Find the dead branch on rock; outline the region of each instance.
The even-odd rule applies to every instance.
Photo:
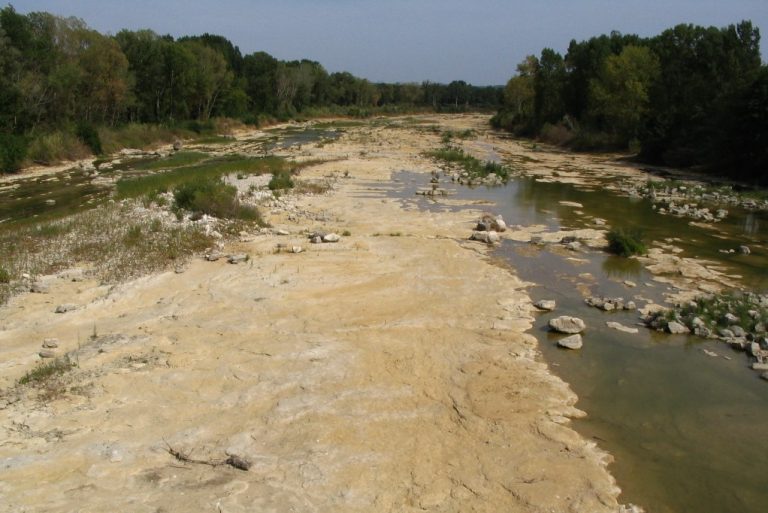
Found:
[[[228,465],[239,470],[248,471],[252,464],[249,460],[237,455],[229,455],[226,459],[214,460],[213,459],[209,460],[192,458],[189,454],[185,453],[180,450],[173,447],[166,441],[166,451],[179,461],[185,463],[191,463],[211,466],[212,467],[216,467],[224,465]]]

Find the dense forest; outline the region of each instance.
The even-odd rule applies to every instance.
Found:
[[[565,56],[547,47],[538,57],[530,56],[517,66],[517,74],[506,84],[503,106],[493,120],[494,125],[524,136],[536,136],[546,141],[585,150],[606,149],[628,149],[639,153],[639,158],[646,162],[681,167],[692,167],[753,183],[768,184],[768,67],[761,62],[759,30],[747,21],[724,28],[679,25],[651,38],[613,33],[578,42],[572,40]]]
[[[13,171],[26,161],[48,162],[67,155],[67,147],[87,145],[94,153],[101,153],[104,128],[140,124],[200,128],[217,116],[258,124],[266,120],[334,114],[364,116],[378,112],[400,112],[417,109],[456,111],[468,109],[496,109],[501,105],[502,87],[477,87],[458,80],[449,84],[425,83],[376,84],[346,72],[328,73],[320,63],[308,60],[281,61],[262,51],[242,56],[239,48],[223,36],[206,34],[175,39],[149,30],[122,31],[111,37],[91,29],[80,19],[58,17],[45,12],[19,13],[10,5],[0,10],[0,171]]]

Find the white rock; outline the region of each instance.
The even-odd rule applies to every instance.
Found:
[[[341,238],[338,234],[334,233],[331,233],[327,234],[322,237],[322,241],[326,243],[334,243],[338,242],[342,239]]]
[[[582,337],[578,333],[570,336],[563,338],[557,341],[558,346],[569,349],[580,349],[583,345]]]
[[[57,348],[59,345],[59,339],[55,338],[45,338],[41,347],[50,349]]]
[[[549,321],[550,328],[561,333],[574,334],[581,333],[586,327],[584,321],[576,317],[564,316],[560,316]]]
[[[230,255],[228,258],[228,262],[231,264],[236,264],[244,262],[248,260],[248,255],[244,254],[233,254],[235,255]]]
[[[74,304],[62,304],[58,306],[57,306],[55,310],[55,313],[64,313],[75,310],[79,307],[78,306]]]
[[[544,299],[534,303],[534,306],[542,310],[551,311],[555,310],[556,306],[556,304],[555,300],[548,300]]]

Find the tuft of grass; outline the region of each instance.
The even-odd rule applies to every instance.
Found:
[[[91,150],[75,135],[68,132],[59,130],[41,135],[33,138],[30,143],[27,149],[27,158],[34,162],[44,164],[53,164],[68,160],[75,160],[84,158],[91,154]]]
[[[627,257],[634,255],[643,255],[647,253],[647,249],[642,240],[642,233],[637,230],[612,229],[606,236],[609,243],[608,251],[616,255]]]
[[[348,237],[351,236],[351,232],[349,230],[345,230],[342,232],[342,236]]]
[[[35,368],[27,373],[18,380],[18,385],[24,385],[41,386],[46,384],[54,378],[63,374],[71,370],[75,365],[70,361],[68,357],[57,358],[49,362],[40,364]]]
[[[1,267],[0,268],[0,284],[9,284],[11,280],[11,278],[10,274],[5,268]]]
[[[304,194],[324,194],[330,190],[331,186],[330,182],[326,181],[318,182],[312,182],[304,180],[295,180],[294,183],[294,192]]]

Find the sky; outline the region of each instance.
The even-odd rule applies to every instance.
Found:
[[[425,80],[445,83],[461,79],[475,85],[502,85],[513,75],[517,64],[530,54],[538,55],[543,48],[549,47],[564,54],[571,39],[582,40],[616,30],[626,34],[651,36],[680,23],[722,27],[746,19],[752,20],[768,42],[768,0],[376,0],[11,0],[17,12],[46,11],[57,15],[81,17],[90,27],[104,33],[114,34],[123,29],[149,29],[176,37],[208,33],[223,35],[239,47],[243,54],[264,51],[282,60],[310,59],[320,62],[329,72],[346,71],[375,82],[421,82]],[[763,44],[763,61],[768,48]]]

